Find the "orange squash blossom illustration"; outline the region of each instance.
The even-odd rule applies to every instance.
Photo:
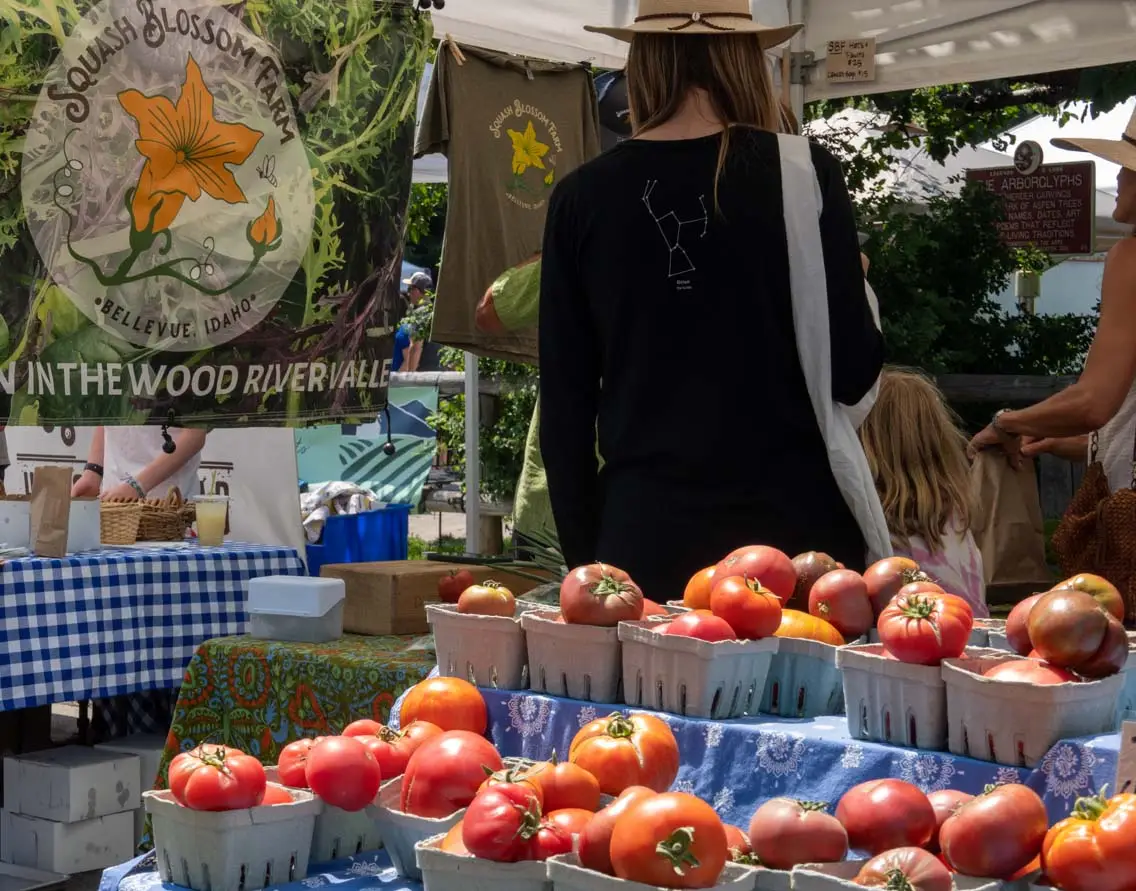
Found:
[[[265,211],[250,224],[248,233],[249,239],[254,245],[271,249],[279,238],[281,234],[281,225],[276,213],[276,207],[274,197],[270,195]]]

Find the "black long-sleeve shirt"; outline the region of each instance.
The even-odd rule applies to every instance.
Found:
[[[569,566],[595,560],[605,506],[596,451],[597,423],[604,481],[635,476],[698,490],[706,512],[767,504],[823,514],[844,511],[810,401],[795,342],[776,134],[735,127],[715,200],[715,174],[721,136],[679,141],[628,140],[563,178],[552,196],[546,222],[540,304],[541,447],[561,547]],[[812,156],[823,198],[821,229],[830,316],[833,397],[843,404],[856,404],[874,384],[882,365],[883,345],[867,301],[852,207],[838,161],[823,148],[813,145]],[[607,528],[636,519],[607,517]]]

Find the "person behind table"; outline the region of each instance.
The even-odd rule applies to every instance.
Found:
[[[409,325],[400,324],[395,336],[394,354],[392,358],[391,371],[413,372],[419,370],[423,345],[421,341],[413,341]],[[407,314],[421,303],[433,286],[432,280],[428,273],[419,271],[403,281],[405,288],[406,310]]]
[[[878,398],[859,431],[878,490],[896,554],[910,557],[945,589],[966,599],[977,617],[987,617],[982,557],[971,530],[973,511],[965,437],[940,391],[928,378],[914,369],[886,368],[881,376]]]
[[[796,346],[778,135],[783,118],[764,51],[788,40],[798,27],[766,28],[752,21],[747,1],[725,14],[722,3],[641,1],[636,24],[603,32],[631,41],[627,73],[634,136],[562,178],[549,202],[543,250],[539,335],[541,420],[540,441],[557,530],[568,566],[599,560],[622,567],[656,600],[679,597],[689,577],[735,548],[763,542],[792,554],[820,548],[853,569],[866,565],[866,538],[834,475]],[[823,209],[819,224],[830,336],[831,390],[823,396],[850,407],[870,392],[882,367],[883,343],[867,299],[853,209],[838,160],[815,144],[809,150]],[[691,372],[687,357],[691,327],[711,320],[722,329],[713,351],[713,379]],[[733,287],[721,288],[721,269],[734,269]],[[597,426],[604,469],[599,471],[594,438]]]
[[[152,425],[100,427],[95,429],[84,470],[72,488],[72,497],[88,497],[99,496],[107,500],[162,499],[175,487],[186,500],[201,494],[198,471],[206,435],[205,429],[177,429],[170,432],[175,448],[172,453],[165,452],[161,427]]]

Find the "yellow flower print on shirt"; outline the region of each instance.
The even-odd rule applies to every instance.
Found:
[[[538,141],[536,135],[532,121],[530,119],[523,134],[511,129],[507,130],[513,147],[512,170],[515,175],[520,176],[531,166],[543,170],[545,166],[542,160],[549,150],[549,146]]]

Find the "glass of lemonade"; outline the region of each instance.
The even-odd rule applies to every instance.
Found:
[[[215,496],[199,496],[194,500],[196,517],[198,543],[203,546],[214,547],[223,545],[229,501],[227,496]]]

